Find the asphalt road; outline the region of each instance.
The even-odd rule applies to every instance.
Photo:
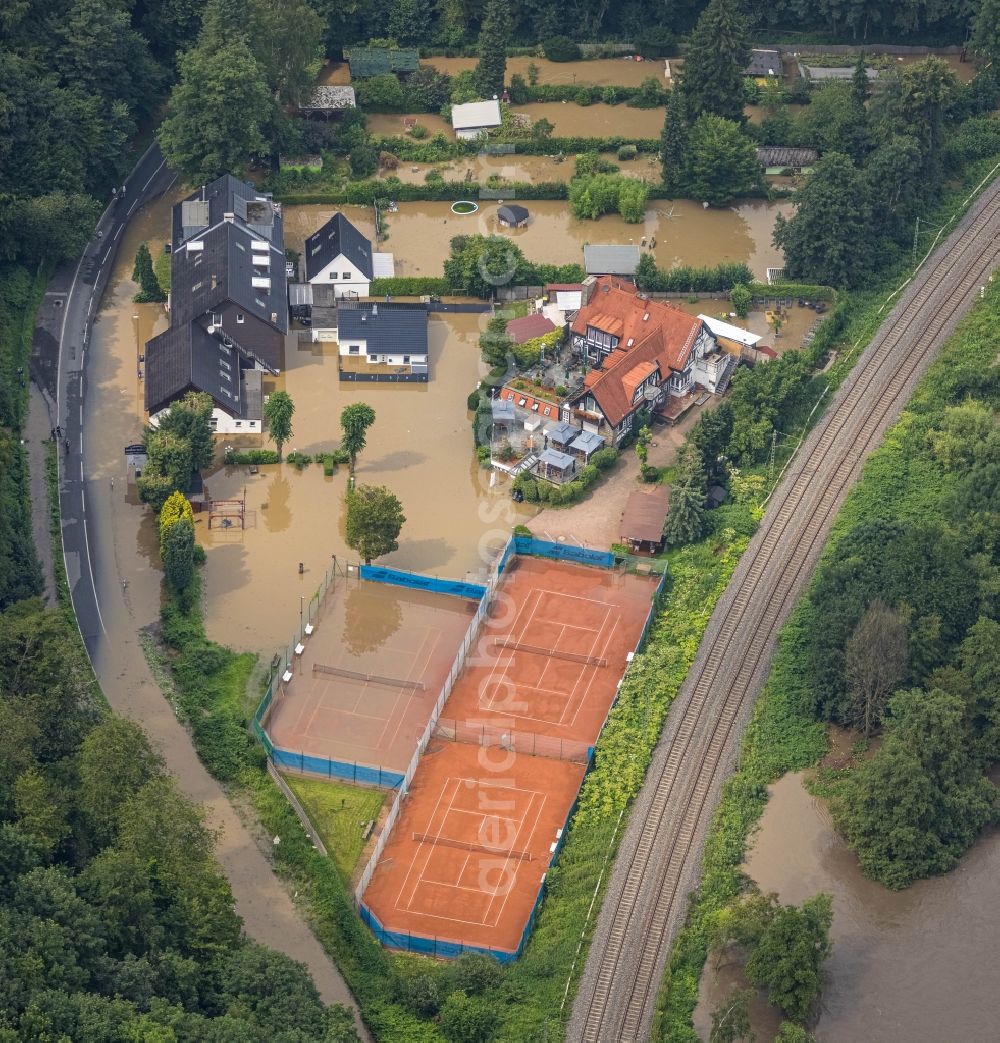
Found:
[[[284,952],[307,966],[325,1003],[341,1002],[353,1008],[361,1038],[370,1040],[346,983],[305,922],[252,833],[222,788],[198,760],[188,735],[152,675],[141,648],[132,595],[144,596],[146,615],[155,619],[159,583],[141,591],[126,590],[119,568],[117,538],[135,540],[124,521],[116,527],[117,509],[101,471],[96,435],[105,418],[93,403],[86,409],[88,352],[92,325],[112,273],[123,232],[136,211],[170,188],[175,179],[155,144],[142,157],[116,199],[107,208],[75,268],[62,268],[53,275],[37,318],[30,372],[48,411],[50,426],[59,425],[60,498],[63,550],[72,599],[81,635],[106,697],[115,711],[138,721],[148,733],[182,792],[205,809],[207,825],[218,834],[216,852],[229,881],[248,937]],[[32,504],[34,513],[48,514],[44,502]]]

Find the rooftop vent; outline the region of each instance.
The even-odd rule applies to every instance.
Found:
[[[235,221],[235,212],[225,212],[223,216],[224,221],[231,223]]]
[[[277,312],[272,312],[271,315],[271,323],[276,324],[278,320],[278,316]]]
[[[643,316],[643,320],[641,321],[648,321],[649,315],[648,311]]]
[[[378,314],[378,306],[379,305],[375,304],[372,307],[372,316],[377,318]]]

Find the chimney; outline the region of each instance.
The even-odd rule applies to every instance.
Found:
[[[201,189],[201,201],[207,201],[206,186],[202,184]]]
[[[596,289],[597,283],[596,277],[592,276],[588,276],[582,283],[582,303],[585,305],[590,302]]]
[[[373,304],[372,309],[372,314],[373,318],[378,316],[378,306],[377,304]]]
[[[277,312],[271,312],[271,322],[276,325],[278,320],[278,316]]]
[[[225,221],[229,223],[233,223],[235,219],[235,212],[226,212],[223,216]]]

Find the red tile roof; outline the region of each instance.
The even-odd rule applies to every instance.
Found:
[[[528,341],[552,332],[558,328],[546,317],[540,313],[537,313],[510,320],[507,324],[506,329],[507,334],[514,344],[522,344]]]
[[[641,381],[658,368],[660,382],[667,379],[671,371],[682,371],[687,361],[703,323],[670,304],[640,298],[632,285],[612,277],[600,277],[590,302],[580,309],[572,326],[574,334],[585,335],[588,325],[619,337],[619,345],[605,360],[602,369],[589,371],[585,379],[585,388],[593,395],[610,425],[616,426],[632,411],[635,392]]]

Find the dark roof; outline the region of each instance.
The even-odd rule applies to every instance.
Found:
[[[270,194],[261,192],[252,182],[244,182],[227,173],[210,184],[201,187],[172,208],[172,243],[175,250],[186,240],[221,223],[227,213],[232,213],[237,220],[259,236],[268,240],[283,249],[283,230],[280,204],[273,203]]]
[[[662,540],[662,532],[669,508],[669,492],[663,485],[647,490],[633,490],[630,494],[624,511],[620,528],[620,534],[623,540],[627,539],[645,542],[658,543]]]
[[[338,304],[338,342],[344,343],[354,339],[366,341],[366,354],[428,354],[428,319],[426,305],[345,301]]]
[[[708,507],[713,508],[721,505],[725,503],[728,497],[728,491],[722,486],[717,484],[711,486],[708,491],[706,499]]]
[[[370,280],[373,276],[372,246],[370,241],[339,211],[305,242],[306,275],[309,280],[317,275],[332,261],[342,254]]]
[[[171,322],[180,326],[219,308],[224,302],[230,301],[258,319],[269,324],[283,334],[287,332],[287,298],[284,254],[280,248],[257,236],[248,228],[235,221],[224,221],[199,237],[190,239],[172,255],[171,276]],[[267,265],[254,262],[266,256]]]
[[[783,64],[780,51],[765,49],[753,49],[750,61],[744,70],[744,76],[761,77],[772,75],[779,78],[783,77]]]
[[[529,211],[525,207],[515,204],[506,204],[498,208],[498,218],[512,225],[518,225],[529,217]]]
[[[377,46],[373,47],[352,47],[346,54],[352,78],[373,76],[391,72],[412,72],[417,69],[419,61],[419,51],[415,48],[393,48]]]
[[[818,160],[818,150],[809,148],[779,147],[758,147],[756,151],[758,162],[766,168],[779,167],[805,167],[813,165]]]
[[[513,319],[506,324],[506,333],[513,343],[519,345],[536,338],[541,337],[556,330],[556,326],[541,312]]]
[[[194,322],[172,328],[146,343],[145,407],[150,414],[158,413],[191,389],[207,392],[215,403],[233,416],[244,417],[244,405],[240,380],[241,358],[235,348],[226,346]]]

